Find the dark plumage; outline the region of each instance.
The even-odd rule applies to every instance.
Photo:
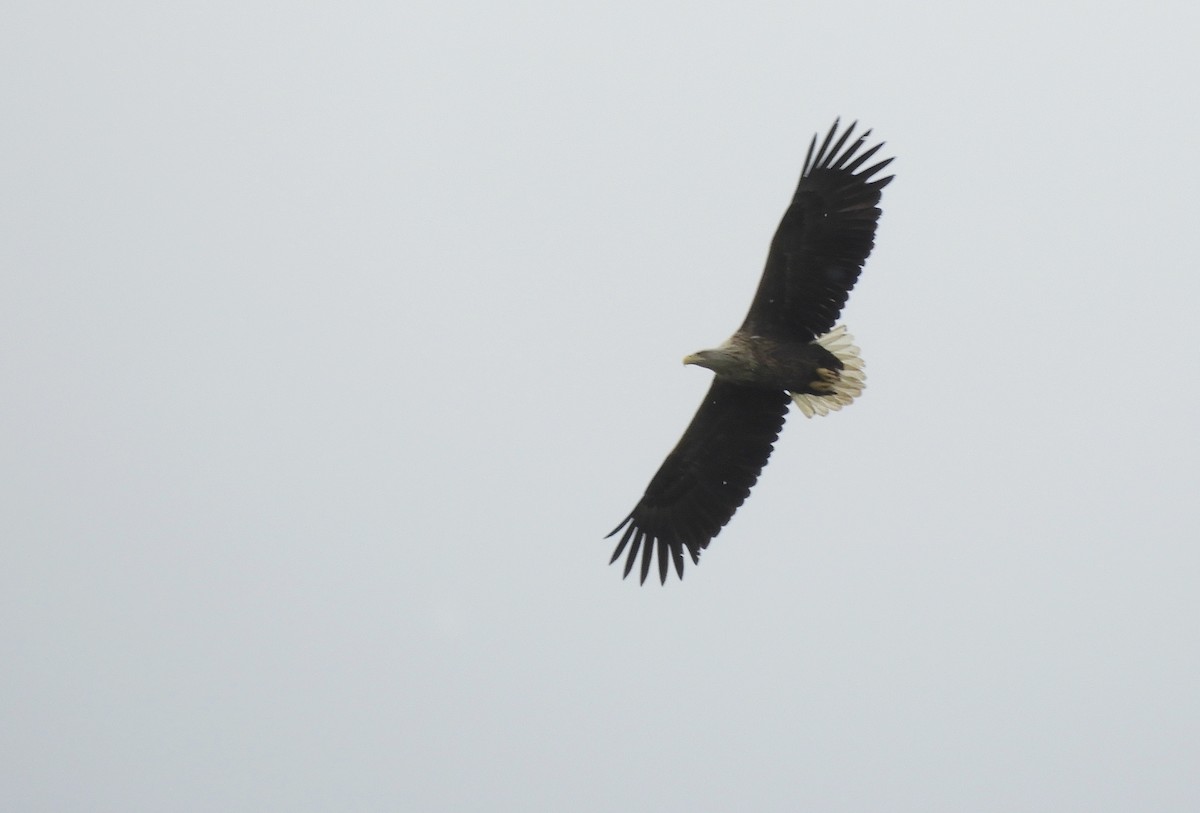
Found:
[[[615,562],[628,548],[624,573],[628,577],[641,551],[641,580],[644,584],[657,549],[660,580],[665,583],[671,561],[682,579],[685,548],[694,562],[745,500],[766,464],[793,399],[806,415],[825,414],[851,402],[863,389],[862,365],[850,336],[835,322],[874,244],[881,192],[893,177],[873,178],[893,160],[885,159],[860,170],[883,145],[862,150],[870,131],[852,139],[855,123],[838,136],[836,120],[817,150],[817,136],[811,142],[796,192],[772,240],[766,267],[743,325],[720,347],[690,355],[683,362],[713,369],[716,378],[683,437],[661,466],[632,512],[609,536],[624,530],[611,561]]]

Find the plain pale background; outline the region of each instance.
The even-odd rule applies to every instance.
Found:
[[[1200,604],[1197,271],[1200,11],[1194,3],[273,3],[18,3],[6,9],[0,35],[0,609],[0,807],[11,811],[626,810],[667,811],[1193,811],[1200,808]],[[874,253],[844,315],[866,356],[869,389],[850,410],[810,422],[794,412],[755,494],[681,584],[623,582],[602,536],[627,513],[693,413],[710,378],[679,359],[722,340],[740,323],[811,137],[840,115],[874,127],[896,159]]]

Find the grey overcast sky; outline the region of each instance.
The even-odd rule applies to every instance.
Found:
[[[816,3],[117,2],[11,4],[0,27],[0,538],[0,809],[15,811],[1183,811],[1200,810],[1200,339],[1197,258],[1200,12],[1195,2]],[[710,379],[681,356],[724,339],[741,321],[812,134],[840,115],[872,127],[896,160],[874,252],[844,315],[867,359],[868,391],[847,411],[811,421],[794,412],[754,495],[685,578],[660,587],[622,580],[604,536],[629,510],[690,419]]]

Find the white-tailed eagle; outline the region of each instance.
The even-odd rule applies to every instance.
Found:
[[[875,178],[893,159],[880,160],[863,169],[884,144],[864,149],[870,130],[854,139],[855,123],[839,135],[837,120],[817,149],[817,137],[813,136],[794,197],[772,240],[765,269],[745,321],[723,345],[687,356],[683,363],[707,367],[716,374],[710,390],[678,444],[665,460],[632,512],[609,536],[624,531],[612,557],[614,563],[626,550],[625,577],[631,572],[641,552],[641,580],[644,584],[657,549],[660,580],[665,583],[671,562],[682,579],[685,548],[694,562],[746,499],[767,462],[793,400],[806,416],[824,415],[852,402],[864,388],[863,365],[851,336],[836,321],[874,245],[881,191],[894,176]]]

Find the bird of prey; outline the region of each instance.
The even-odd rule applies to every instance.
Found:
[[[894,176],[875,178],[893,159],[880,160],[863,169],[884,144],[863,149],[871,130],[853,138],[856,122],[839,135],[837,120],[817,148],[817,135],[811,140],[797,189],[772,240],[765,269],[744,323],[723,345],[684,357],[684,362],[712,369],[715,379],[687,430],[660,467],[631,513],[608,536],[624,531],[609,563],[627,551],[624,574],[627,578],[641,552],[640,581],[645,582],[657,549],[660,581],[665,584],[670,562],[682,580],[685,548],[694,562],[744,502],[768,460],[792,401],[807,416],[824,415],[852,402],[864,389],[863,365],[851,336],[836,321],[874,245],[881,191]]]

